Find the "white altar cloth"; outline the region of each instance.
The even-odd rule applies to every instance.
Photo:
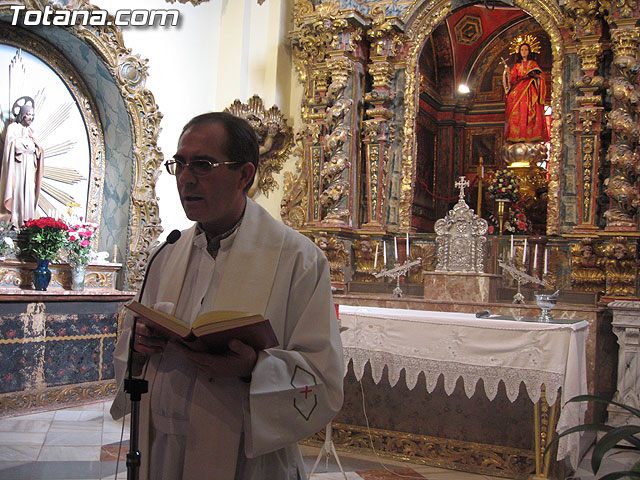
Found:
[[[442,374],[447,395],[453,392],[458,378],[462,377],[466,394],[469,398],[474,394],[478,380],[482,377],[486,396],[490,401],[495,398],[500,380],[504,383],[508,397],[513,403],[518,395],[520,383],[524,383],[530,398],[535,404],[540,398],[542,384],[546,389],[545,396],[550,406],[554,404],[561,388],[561,408],[557,431],[582,423],[586,408],[586,402],[564,404],[573,396],[587,393],[585,349],[588,325],[585,321],[563,324],[480,318],[471,314],[350,306],[340,305],[339,311],[341,326],[348,327],[342,334],[345,370],[351,360],[356,378],[361,380],[367,361],[371,366],[373,380],[379,384],[385,365],[392,388],[397,382],[404,368],[407,387],[413,389],[421,372],[426,376],[427,392],[432,392]],[[568,457],[575,469],[579,460],[579,434],[573,434],[560,438],[557,459]]]

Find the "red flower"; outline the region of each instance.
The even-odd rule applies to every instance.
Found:
[[[517,224],[518,229],[523,231],[526,230],[526,223],[522,221],[519,221]]]

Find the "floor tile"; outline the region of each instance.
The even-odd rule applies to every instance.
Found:
[[[0,432],[0,445],[28,445],[41,446],[45,440],[46,432]]]
[[[65,432],[50,431],[46,436],[44,443],[45,446],[52,446],[56,445],[63,446],[102,446],[102,433],[98,431],[94,432],[79,432],[63,431]]]
[[[46,419],[40,420],[29,420],[13,419],[9,421],[0,420],[0,432],[47,432],[51,424],[51,421]]]
[[[0,458],[3,461],[36,461],[42,447],[39,445],[0,445]]]
[[[38,463],[49,461],[67,462],[86,461],[99,461],[100,455],[100,446],[43,446],[38,457]]]
[[[34,463],[30,462],[29,463],[17,462],[8,462],[0,461],[0,479],[5,480],[27,480],[32,478],[31,474],[33,470]]]
[[[76,480],[98,479],[100,474],[100,462],[96,461],[72,461],[68,462],[56,461],[39,461],[34,464],[31,476],[32,480]]]

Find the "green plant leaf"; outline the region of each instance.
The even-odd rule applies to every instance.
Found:
[[[568,400],[566,403],[572,402],[591,401],[599,403],[610,404],[615,405],[628,411],[640,419],[640,410],[614,401],[591,395],[579,395]]]
[[[599,478],[598,480],[614,480],[618,479],[631,477],[632,478],[640,478],[640,472],[626,471],[619,471],[621,472],[616,472],[610,473],[604,476]]]
[[[640,432],[640,425],[626,425],[624,426],[614,428],[604,435],[600,440],[596,442],[591,460],[591,464],[593,472],[596,473],[599,469],[603,458],[605,454],[623,440],[627,440],[633,443],[640,442],[640,441],[632,436]]]
[[[588,431],[601,431],[608,432],[614,429],[612,426],[604,424],[585,424],[571,427],[564,431],[555,435],[553,439],[547,446],[544,452],[545,456],[552,446],[562,437],[572,433]]]

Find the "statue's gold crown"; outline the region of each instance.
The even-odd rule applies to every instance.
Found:
[[[538,54],[541,50],[541,46],[539,41],[537,37],[533,35],[529,34],[520,35],[511,41],[509,50],[510,54],[514,54],[519,53],[520,46],[523,44],[527,44],[530,48],[530,52]]]

